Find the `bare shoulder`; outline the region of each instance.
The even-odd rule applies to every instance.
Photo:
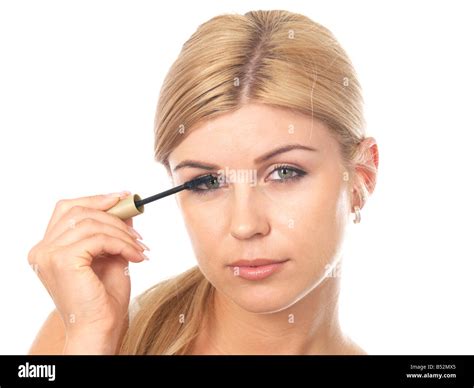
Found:
[[[29,350],[28,355],[55,355],[62,354],[65,342],[65,329],[64,324],[57,310],[55,308],[48,316],[40,329]]]

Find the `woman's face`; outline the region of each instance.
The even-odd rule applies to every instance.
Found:
[[[224,114],[203,124],[190,129],[185,138],[172,152],[169,159],[173,182],[177,184],[208,174],[214,174],[220,180],[198,186],[199,191],[184,190],[176,195],[201,271],[215,288],[247,311],[258,313],[276,312],[291,306],[316,287],[327,276],[340,257],[345,228],[351,213],[350,177],[343,165],[337,142],[322,123],[304,115],[262,104],[247,104],[237,111]],[[285,262],[276,266],[277,270],[264,278],[250,279],[245,277],[245,269],[231,264],[239,260],[250,260],[262,258]],[[302,145],[282,152],[272,152],[290,145]]]

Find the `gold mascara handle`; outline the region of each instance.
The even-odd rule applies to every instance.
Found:
[[[137,207],[135,202],[142,200],[138,194],[132,194],[127,197],[119,201],[118,203],[105,212],[117,216],[121,219],[124,220],[138,215],[144,213],[144,205]]]

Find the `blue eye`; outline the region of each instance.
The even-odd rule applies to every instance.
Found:
[[[280,183],[287,183],[295,181],[301,178],[307,174],[306,172],[297,168],[286,165],[278,165],[270,174],[271,177],[277,171],[279,179],[269,179],[273,182]],[[205,195],[214,192],[222,187],[220,184],[218,177],[214,176],[214,180],[204,183],[189,190],[194,193],[200,195]],[[203,186],[207,188],[198,188]]]
[[[200,185],[196,186],[189,190],[197,194],[201,195],[209,193],[209,192],[217,190],[220,187],[218,178],[213,175],[214,179]],[[198,188],[204,186],[207,188]],[[196,177],[196,179],[198,178],[200,177]]]
[[[280,179],[270,179],[273,181],[279,183],[287,183],[303,177],[303,176],[307,174],[305,171],[286,165],[279,165],[271,172],[270,176],[271,176],[276,172],[278,173],[277,174]]]

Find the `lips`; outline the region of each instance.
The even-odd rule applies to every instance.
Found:
[[[274,264],[281,263],[286,261],[288,260],[277,260],[258,258],[260,259],[244,260],[239,260],[230,264],[230,266],[235,267],[256,267]]]
[[[290,259],[283,260],[279,260],[265,259],[259,258],[261,259],[245,260],[240,260],[236,261],[229,265],[230,269],[231,269],[234,276],[248,280],[252,281],[256,281],[265,279],[269,277],[273,274],[281,271],[284,266],[285,261],[286,263]]]

